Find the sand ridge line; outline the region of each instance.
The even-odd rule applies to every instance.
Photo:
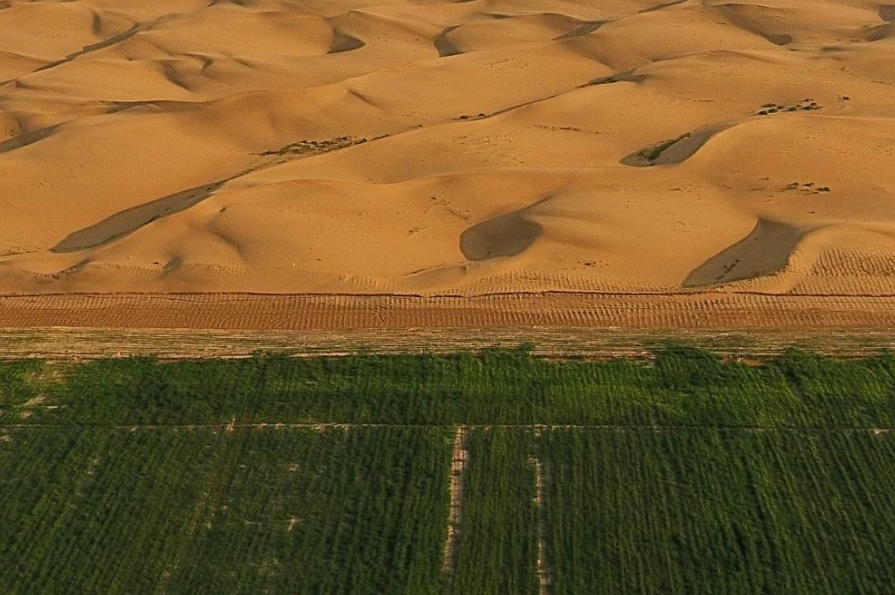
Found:
[[[661,142],[635,152],[621,159],[618,163],[631,167],[648,167],[681,164],[698,153],[707,143],[717,136],[744,123],[752,121],[756,117],[746,117],[710,125],[693,131],[687,132],[673,139]]]
[[[62,253],[77,252],[109,244],[127,236],[152,223],[190,209],[211,197],[227,183],[276,166],[289,161],[316,156],[389,137],[388,135],[369,140],[344,137],[336,139],[340,144],[328,145],[332,141],[292,143],[277,150],[265,151],[257,154],[261,157],[280,157],[276,160],[266,159],[231,176],[206,184],[182,190],[113,214],[94,224],[71,233],[50,249],[51,252]],[[166,266],[165,270],[170,274],[176,267]],[[77,272],[73,269],[65,272]]]
[[[123,32],[96,43],[85,46],[82,49],[72,53],[60,60],[45,65],[27,74],[34,74],[52,69],[64,64],[69,63],[78,58],[96,51],[104,49],[125,41],[133,37],[143,29],[143,25],[139,24],[135,24],[130,28]],[[23,77],[18,77],[12,81],[18,80]]]

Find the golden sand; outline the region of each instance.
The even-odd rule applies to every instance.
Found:
[[[141,292],[400,293],[465,295],[556,290],[588,292],[716,291],[870,296],[895,294],[895,7],[868,0],[779,0],[766,4],[692,0],[659,4],[646,0],[130,0],[0,1],[0,293]]]

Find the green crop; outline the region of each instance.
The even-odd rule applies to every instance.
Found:
[[[709,352],[669,347],[648,360],[544,360],[521,350],[447,355],[362,356],[308,360],[265,355],[243,360],[162,362],[143,358],[74,363],[0,362],[0,592],[4,594],[129,594],[277,593],[451,595],[654,593],[792,594],[891,593],[895,569],[895,358],[888,354],[861,360],[836,360],[794,351],[760,365],[723,361]],[[456,530],[449,539],[449,522],[456,510]],[[452,480],[452,460],[463,462]]]

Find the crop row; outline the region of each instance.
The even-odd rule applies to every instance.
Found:
[[[540,445],[547,476],[545,503],[547,557],[552,579],[551,595],[618,594],[796,594],[891,593],[895,575],[891,562],[895,557],[895,469],[895,435],[839,432],[816,434],[679,429],[671,432],[642,429],[634,431],[546,431]]]
[[[471,428],[463,441],[454,440],[453,428],[254,429],[137,429],[43,427],[9,429],[0,445],[0,581],[4,594],[277,593],[451,595],[650,593],[798,594],[889,593],[895,581],[895,434],[866,432],[760,432],[731,429],[545,429]],[[450,489],[451,461],[460,443],[465,465],[457,491]],[[455,496],[459,523],[452,540],[447,528]]]
[[[690,349],[669,349],[659,352],[653,361],[553,361],[534,358],[522,351],[494,351],[483,355],[359,356],[341,358],[299,359],[261,356],[239,361],[186,361],[162,363],[151,359],[113,359],[76,365],[34,362],[0,364],[0,424],[186,425],[193,424],[266,423],[495,424],[580,424],[642,426],[787,427],[850,428],[895,427],[895,355],[860,360],[834,360],[792,351],[761,366],[724,362],[708,353]]]
[[[0,446],[0,582],[4,595],[26,594],[257,593],[263,592],[371,594],[440,592],[442,551],[447,513],[447,472],[450,454],[449,431],[438,429],[368,429],[361,431],[260,430],[212,431],[206,429],[147,431],[60,428],[13,431]]]

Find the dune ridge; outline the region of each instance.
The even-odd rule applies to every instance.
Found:
[[[781,1],[769,4],[715,0],[469,0],[129,0],[71,0],[64,2],[1,0],[0,19],[0,293],[219,292],[459,295],[562,291],[642,294],[706,292],[873,296],[895,294],[895,7],[868,0]]]

